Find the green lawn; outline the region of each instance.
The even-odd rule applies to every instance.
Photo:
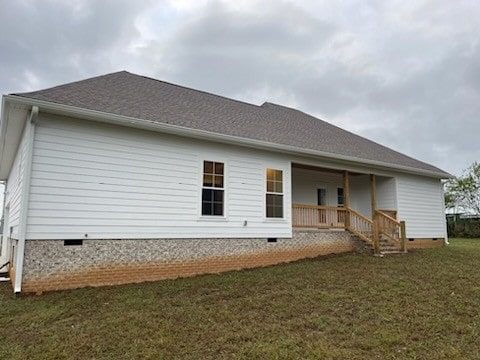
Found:
[[[45,294],[41,296],[13,296],[9,284],[0,284],[0,358],[7,359],[233,359],[480,359],[480,240],[455,239],[449,247],[412,252],[406,255],[382,258],[354,255],[333,256],[265,268],[192,278],[124,286],[82,289]]]

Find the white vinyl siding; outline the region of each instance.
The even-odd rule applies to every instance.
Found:
[[[370,217],[370,168],[299,157],[141,130],[51,115],[40,115],[35,137],[27,225],[27,239],[132,238],[291,237],[291,202],[316,205],[318,188],[326,189],[327,205],[337,205],[337,188],[343,187],[342,174],[323,172],[294,168],[291,175],[291,162],[333,169],[344,169],[364,175],[350,175],[351,206]],[[380,209],[398,209],[398,219],[407,221],[407,237],[444,237],[444,217],[441,205],[440,181],[426,177],[379,171],[377,177],[377,204]],[[225,162],[225,216],[217,219],[206,219],[201,216],[201,198],[203,163],[205,159]],[[265,218],[265,172],[267,168],[283,170],[284,220],[272,222]],[[10,224],[18,227],[21,183],[14,181],[23,167],[19,165],[26,145],[23,139],[9,178],[7,199],[10,203]]]
[[[384,210],[396,210],[397,207],[396,202],[396,187],[394,178],[390,178],[378,176],[376,178],[377,200],[377,208]]]
[[[441,180],[418,176],[399,175],[397,179],[397,183],[398,219],[406,221],[407,238],[430,238],[434,237],[441,238],[445,237],[445,213],[442,201],[442,187]]]
[[[358,211],[365,216],[372,219],[371,194],[371,184],[370,175],[366,174],[361,175],[350,175],[350,204],[352,208]],[[395,210],[396,208],[395,200],[396,194],[395,182],[393,178],[389,178],[381,176],[375,176],[376,186],[376,191],[377,209],[390,210]]]
[[[326,205],[337,206],[337,189],[343,187],[343,179],[342,174],[295,168],[293,169],[292,190],[292,202],[298,204],[317,205],[317,189],[326,189]],[[350,186],[350,206],[357,211],[371,219],[371,183],[369,174],[354,175],[350,174],[349,178]],[[396,210],[396,194],[395,179],[382,176],[376,176],[377,194],[377,207],[381,209]],[[369,169],[364,170],[369,172]]]
[[[245,159],[235,154],[230,161],[236,165],[229,167],[228,186],[228,192],[227,196],[228,206],[228,215],[230,220],[237,221],[242,221],[243,218],[253,221],[257,221],[263,217],[264,207],[252,206],[252,204],[257,204],[260,200],[263,205],[264,189],[264,169],[261,163],[253,159]]]
[[[371,193],[371,186],[370,175],[366,174],[361,175],[349,175],[350,185],[350,207],[361,213],[363,215],[370,219],[372,218]]]
[[[318,200],[317,189],[326,189],[326,205],[331,206],[337,206],[337,188],[343,187],[343,178],[341,174],[335,173],[324,172],[312,170],[293,168],[292,183],[292,202],[296,204],[317,205]]]
[[[10,174],[7,181],[5,200],[5,205],[9,207],[9,218],[5,220],[5,224],[8,228],[12,227],[12,238],[18,239],[19,235],[18,231],[19,229],[20,217],[22,209],[21,210],[22,198],[22,192],[24,180],[24,173],[26,157],[26,150],[28,142],[28,131],[24,131],[16,154]],[[5,234],[9,234],[10,230],[7,228]]]
[[[290,162],[272,153],[201,141],[123,127],[53,116],[41,117],[38,123],[34,145],[28,219],[28,239],[126,238],[251,237],[291,237],[290,191],[285,193],[285,221],[272,224],[264,220],[264,193],[265,167],[282,169],[286,180],[285,189],[290,189]],[[225,194],[226,218],[218,219],[201,219],[200,215],[203,163],[204,159],[216,159],[220,155],[225,158],[226,174]]]

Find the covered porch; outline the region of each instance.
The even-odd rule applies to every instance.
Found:
[[[382,250],[382,244],[388,244],[395,247],[397,251],[406,252],[405,222],[397,220],[395,179],[391,177],[360,173],[343,170],[323,168],[304,164],[292,163],[292,225],[294,229],[343,229],[358,237],[372,246],[375,254],[380,254]]]

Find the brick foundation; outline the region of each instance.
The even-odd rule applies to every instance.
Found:
[[[116,240],[84,240],[83,245],[67,246],[60,240],[26,240],[22,292],[39,292],[89,286],[113,285],[175,278],[271,265],[329,254],[354,251],[355,247],[350,235],[343,231],[306,231],[294,231],[292,238],[280,238],[275,242],[267,242],[266,238],[244,239],[160,239]]]
[[[411,241],[411,240],[407,238],[406,243],[407,250],[410,249],[414,249],[431,248],[441,247],[445,245],[445,239],[443,238],[438,238],[434,240],[433,238],[416,238]]]

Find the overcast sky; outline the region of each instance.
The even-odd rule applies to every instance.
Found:
[[[421,160],[428,162],[456,175],[480,157],[478,139],[480,132],[480,1],[442,0],[391,1],[379,0],[310,1],[306,0],[283,1],[247,0],[221,1],[183,1],[17,0],[0,0],[0,90],[2,94],[40,89],[97,75],[124,70],[257,104],[269,101],[296,108]]]

